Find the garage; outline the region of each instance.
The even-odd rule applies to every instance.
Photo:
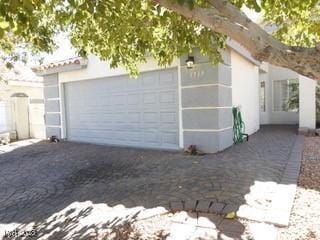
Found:
[[[139,78],[133,79],[126,75],[70,82],[64,83],[64,96],[66,128],[66,135],[68,140],[75,141],[130,146],[169,149],[179,149],[179,117],[178,108],[179,104],[178,91],[177,68],[172,68],[168,69],[140,73]]]

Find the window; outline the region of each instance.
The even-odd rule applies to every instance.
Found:
[[[282,111],[289,112],[298,111],[299,105],[299,84],[297,79],[290,79],[288,80],[279,80],[273,81],[273,110],[276,111]]]
[[[265,82],[260,82],[260,110],[261,112],[265,112],[266,110],[266,86]]]

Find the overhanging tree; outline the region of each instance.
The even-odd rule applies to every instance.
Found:
[[[123,65],[133,74],[137,73],[137,64],[145,60],[146,53],[150,54],[162,65],[168,65],[174,58],[190,51],[195,46],[199,47],[200,51],[209,57],[214,64],[222,60],[218,51],[225,46],[226,36],[237,41],[250,51],[253,57],[260,61],[266,61],[278,66],[289,68],[301,74],[320,81],[320,24],[320,6],[319,1],[313,0],[178,0],[96,0],[89,1],[81,0],[8,0],[0,2],[0,40],[1,50],[9,53],[13,51],[14,46],[22,44],[29,47],[34,51],[51,51],[54,47],[53,36],[61,31],[68,32],[73,46],[83,55],[90,53],[97,55],[103,60],[109,60],[114,67]],[[264,23],[275,27],[276,31],[271,35],[258,25],[250,20],[240,9],[245,6],[263,14]]]

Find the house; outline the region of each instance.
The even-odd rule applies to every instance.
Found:
[[[140,74],[138,78],[131,78],[123,68],[110,69],[108,63],[100,61],[96,56],[89,56],[88,59],[76,58],[44,65],[36,69],[37,74],[44,77],[44,88],[46,123],[46,131],[47,137],[54,136],[72,141],[150,148],[167,149],[182,149],[194,144],[203,152],[215,152],[223,150],[233,144],[233,127],[232,106],[239,106],[246,126],[246,133],[252,134],[259,130],[261,124],[298,124],[302,127],[315,128],[315,108],[313,108],[315,82],[289,70],[258,62],[252,58],[248,51],[235,41],[229,41],[227,49],[222,53],[224,62],[216,66],[211,65],[207,58],[203,56],[195,49],[191,55],[175,59],[169,68],[160,68],[152,58],[148,57],[147,62],[139,66]],[[282,106],[289,96],[290,83],[300,82],[300,111],[283,109]]]
[[[309,129],[313,131],[316,127],[318,113],[316,111],[316,93],[317,81],[308,78],[300,75],[297,73],[291,70],[264,63],[262,67],[266,70],[260,73],[260,124],[295,124],[299,125],[300,129],[305,131]],[[286,106],[286,103],[291,96],[296,94],[297,99],[296,104],[299,106]]]
[[[20,63],[16,63],[13,69],[9,70],[5,69],[1,74],[0,89],[0,139],[7,138],[16,139],[39,138],[41,139],[46,137],[45,131],[44,116],[43,81],[41,77],[37,77],[30,68]]]

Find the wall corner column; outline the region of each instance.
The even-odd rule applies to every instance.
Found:
[[[314,129],[316,128],[316,86],[317,82],[316,81],[311,79],[304,76],[299,75],[299,128],[303,128]]]
[[[228,49],[222,52],[224,63],[214,66],[210,63],[209,59],[201,55],[198,50],[194,50],[192,54],[196,62],[191,70],[187,68],[185,62],[187,56],[181,57],[180,76],[180,84],[181,120],[183,136],[183,146],[186,148],[191,145],[196,145],[199,150],[208,153],[212,153],[220,151],[232,145],[233,144],[232,135],[233,137],[232,120],[232,87],[230,55],[230,51]]]
[[[61,110],[62,112],[61,105],[61,96],[59,84],[59,80],[58,73],[52,73],[54,74],[45,75],[43,76],[44,82],[44,89],[45,111],[45,115],[46,137],[48,138],[54,136],[58,137],[60,140],[63,136],[62,135],[62,119]]]

